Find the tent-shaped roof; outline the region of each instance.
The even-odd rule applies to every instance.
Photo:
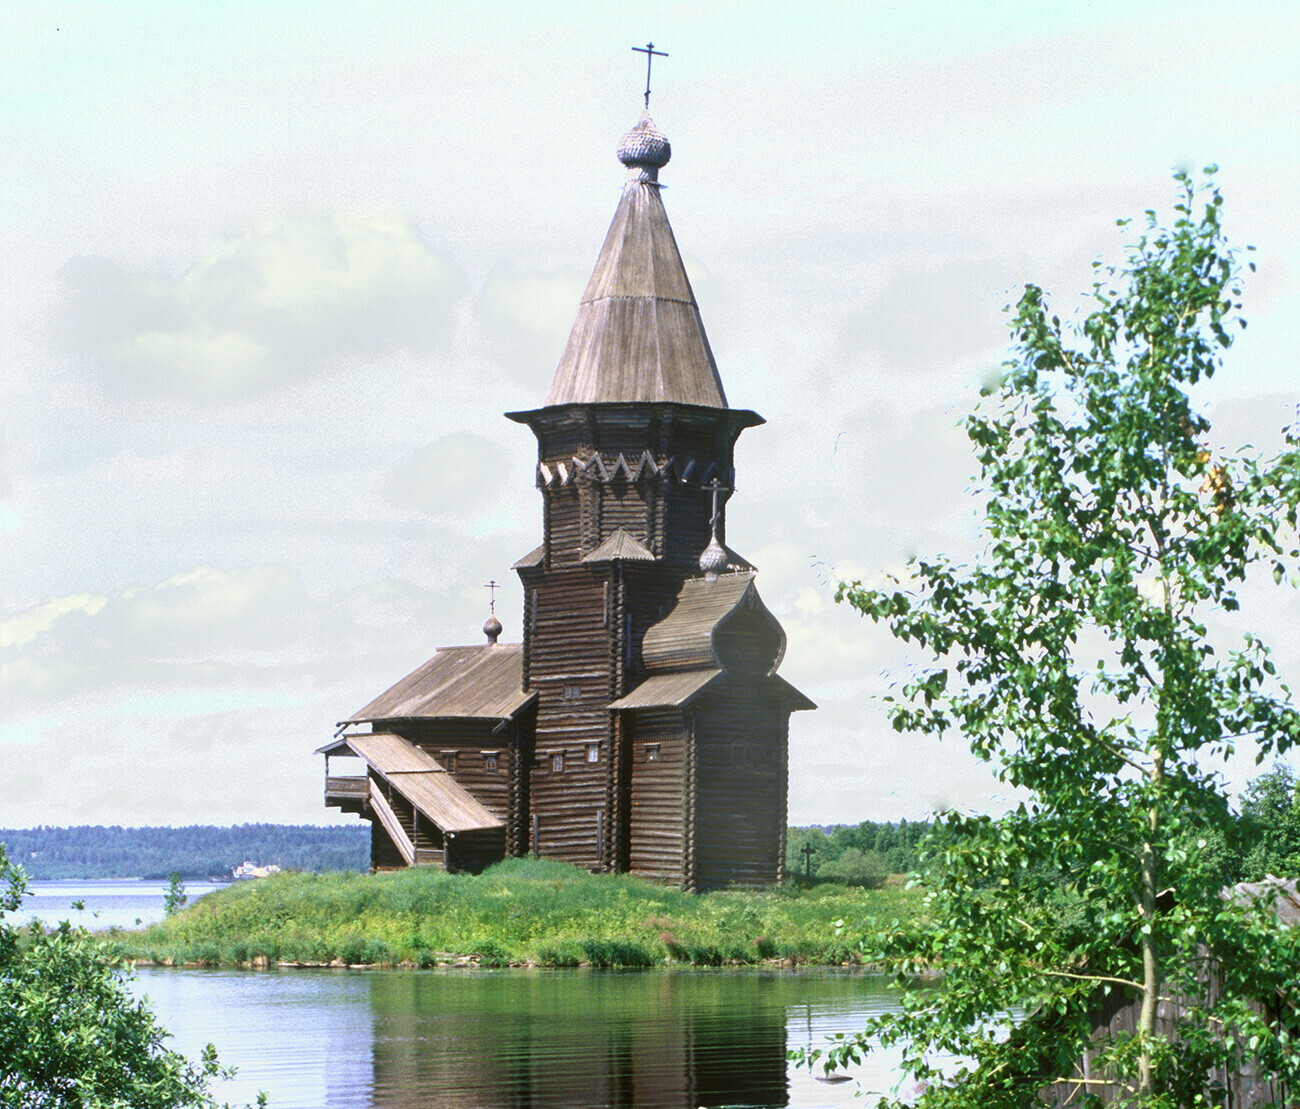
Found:
[[[354,723],[393,719],[465,718],[497,720],[511,719],[534,699],[535,695],[522,691],[522,647],[517,644],[450,647],[439,649],[435,656],[341,723]]]

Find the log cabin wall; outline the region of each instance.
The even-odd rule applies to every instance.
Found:
[[[627,743],[630,768],[630,816],[628,870],[632,875],[679,886],[687,885],[686,861],[689,830],[685,816],[688,787],[688,731],[683,713],[676,709],[657,709],[625,714],[625,726],[630,734]]]
[[[516,809],[512,800],[514,772],[519,761],[517,725],[511,724],[499,734],[493,734],[498,721],[474,719],[452,719],[432,721],[413,721],[391,729],[429,754],[463,786],[490,812],[507,825],[506,842],[517,841],[521,831]]]
[[[610,839],[609,793],[613,734],[609,709],[611,678],[611,622],[606,601],[609,566],[572,566],[537,575],[531,587],[534,609],[528,659],[528,683],[538,696],[535,732],[535,753],[529,778],[531,823],[537,837],[531,848],[543,857],[561,859],[589,869],[603,869],[608,863]]]
[[[728,887],[765,888],[782,879],[787,777],[787,731],[789,711],[778,694],[766,681],[727,681],[718,688],[708,690],[695,704],[695,888],[700,891]]]

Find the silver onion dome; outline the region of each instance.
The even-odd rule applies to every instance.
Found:
[[[657,180],[657,171],[669,162],[671,155],[671,145],[655,125],[649,114],[643,112],[637,124],[623,136],[618,148],[617,155],[620,161],[629,168],[629,178],[653,182]]]

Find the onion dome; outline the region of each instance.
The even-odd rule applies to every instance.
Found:
[[[729,563],[728,554],[719,541],[715,531],[710,542],[701,555],[699,561],[699,567],[704,573],[707,580],[716,580],[718,573],[726,568]]]
[[[669,162],[671,155],[671,146],[669,142],[656,126],[648,113],[643,112],[637,124],[623,136],[617,151],[618,158],[629,170],[629,179],[651,182],[657,182],[657,171]]]
[[[483,626],[483,631],[487,638],[489,646],[496,645],[498,637],[502,633],[503,627],[499,620],[493,614],[488,617]]]

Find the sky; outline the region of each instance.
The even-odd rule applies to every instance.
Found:
[[[647,40],[670,56],[655,61],[651,113],[673,145],[663,195],[730,402],[768,419],[740,437],[727,543],[759,568],[758,588],[790,637],[781,673],[821,706],[791,720],[789,820],[796,824],[918,819],[938,807],[996,810],[1007,798],[957,736],[940,741],[895,734],[879,700],[908,664],[888,634],[834,602],[836,582],[900,571],[909,555],[978,552],[972,459],[960,425],[1008,350],[1005,306],[1035,281],[1068,313],[1093,280],[1092,260],[1122,257],[1119,218],[1173,205],[1172,171],[1218,163],[1229,240],[1257,248],[1243,303],[1250,324],[1199,401],[1225,442],[1274,449],[1296,409],[1300,318],[1300,23],[1290,2],[683,3],[17,3],[0,23],[0,826],[354,821],[322,806],[322,746],[340,721],[445,645],[480,642],[492,579],[506,642],[519,640],[522,595],[510,565],[541,541],[533,435],[501,414],[541,404],[625,178],[614,149],[641,112]],[[1282,673],[1300,681],[1300,600],[1286,590],[1247,603],[1251,626],[1275,643]],[[1258,771],[1245,753],[1227,771],[1235,788]]]

